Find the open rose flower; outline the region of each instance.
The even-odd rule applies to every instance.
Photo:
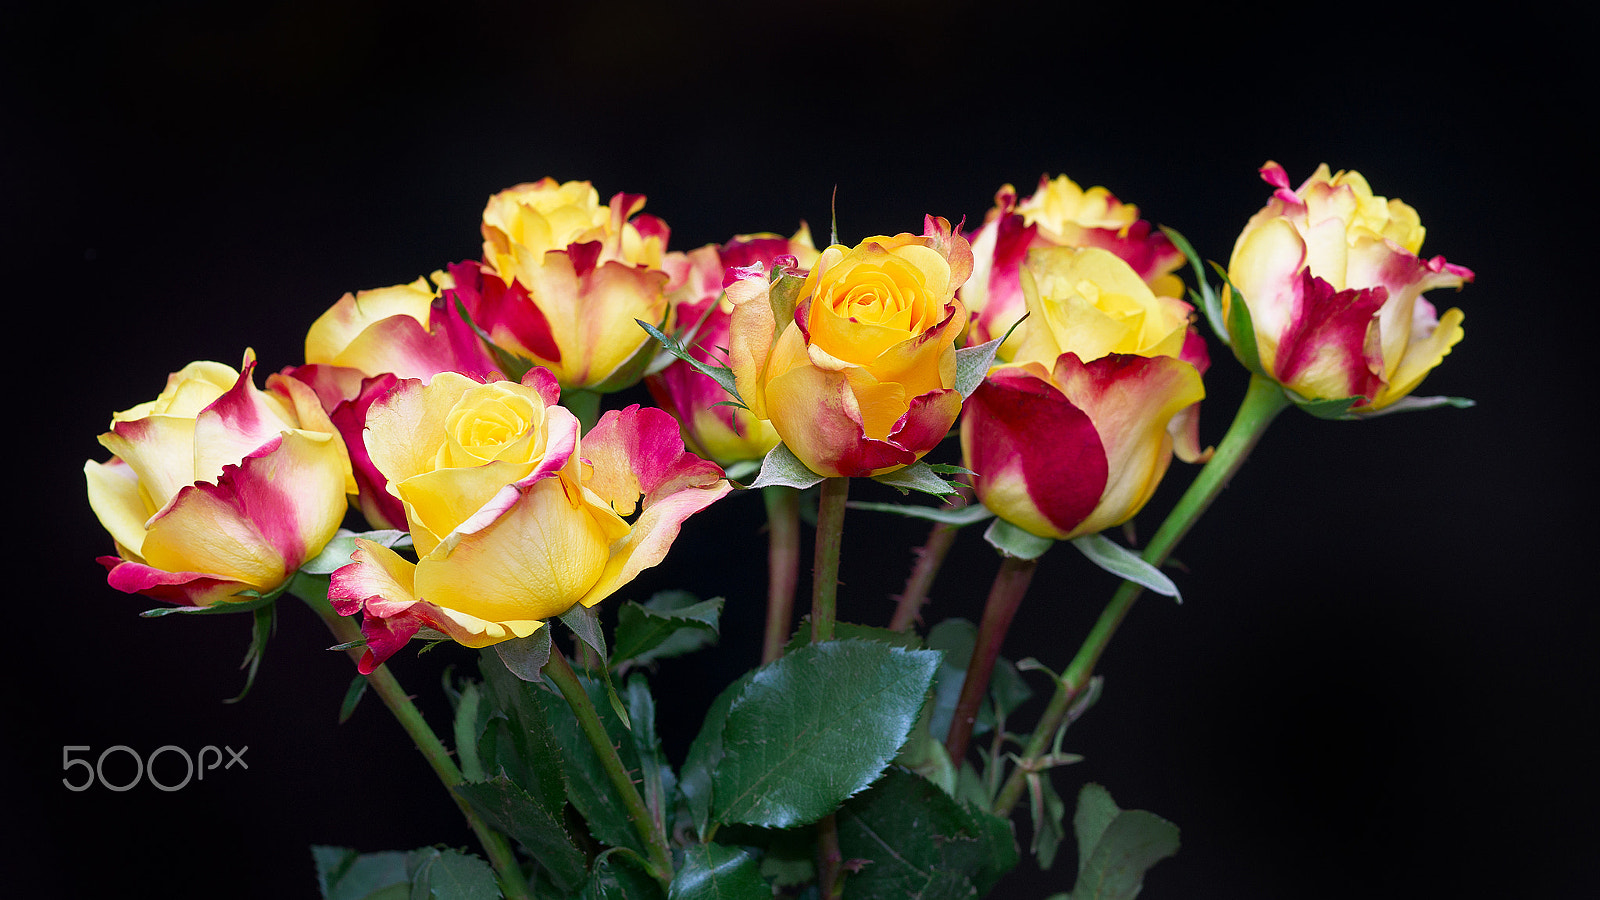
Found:
[[[158,398],[114,415],[110,429],[99,442],[114,455],[107,463],[85,463],[90,505],[115,542],[119,555],[102,557],[111,587],[179,605],[199,606],[245,601],[273,592],[327,544],[340,525],[355,487],[344,445],[310,387],[280,375],[269,375],[265,391],[254,386],[255,355],[247,350],[241,371],[216,362],[193,362],[171,376]]]
[[[1128,264],[1159,296],[1180,297],[1183,293],[1182,283],[1173,273],[1183,262],[1182,254],[1165,235],[1140,218],[1137,206],[1121,202],[1104,187],[1083,189],[1064,175],[1052,179],[1043,175],[1034,194],[1019,200],[1015,188],[1007,183],[998,192],[982,226],[971,236],[975,270],[960,295],[973,317],[968,343],[982,343],[1004,336],[1022,316],[1026,306],[1020,276],[1029,250],[1046,247],[1095,247],[1112,252]],[[1011,359],[1029,322],[1024,323],[998,353],[1001,360]]]
[[[353,563],[334,572],[329,596],[342,616],[362,611],[367,648],[359,669],[370,673],[425,625],[473,648],[527,635],[577,604],[593,606],[663,559],[683,520],[731,490],[718,467],[685,451],[672,417],[657,409],[631,407],[606,413],[580,444],[577,418],[557,404],[560,389],[551,373],[536,367],[520,382],[481,382],[453,373],[440,373],[427,384],[404,379],[368,413],[368,450],[403,506],[419,560],[416,564],[377,543],[359,540]]]
[[[1379,411],[1410,394],[1463,336],[1461,310],[1451,309],[1442,316],[1421,294],[1430,289],[1463,286],[1474,273],[1439,256],[1424,260],[1419,255],[1424,234],[1417,212],[1403,202],[1374,195],[1364,177],[1353,171],[1330,172],[1324,164],[1295,191],[1281,165],[1268,161],[1260,173],[1275,189],[1271,201],[1248,222],[1235,244],[1228,274],[1250,312],[1262,372],[1308,400],[1358,398],[1352,412]],[[1230,288],[1222,295],[1225,312],[1239,299]]]
[[[359,493],[358,502],[365,519],[375,528],[404,528],[403,511],[366,453],[363,433],[367,408],[399,378],[431,379],[438,372],[453,371],[480,378],[495,377],[496,369],[483,344],[471,328],[424,277],[410,283],[346,294],[312,324],[305,339],[305,364],[283,372],[312,386],[349,449]],[[449,287],[449,276],[435,274],[435,280]]]
[[[1155,295],[1129,265],[1107,250],[1051,248],[1032,253],[1023,279],[1031,327],[1013,362],[994,368],[968,401],[961,428],[964,465],[977,473],[972,483],[980,501],[1001,518],[1037,536],[1067,540],[1121,524],[1134,516],[1153,495],[1175,452],[1189,462],[1206,458],[1197,443],[1197,405],[1205,394],[1201,376],[1208,363],[1204,344],[1191,327],[1188,304]]]
[[[589,182],[560,182],[547,178],[503,191],[491,197],[482,216],[483,260],[449,267],[455,284],[450,293],[464,301],[471,317],[497,347],[553,372],[563,388],[618,391],[637,382],[656,347],[636,320],[668,328],[667,274],[661,269],[669,230],[660,219],[640,213],[646,198],[618,192],[605,207]]]
[[[760,270],[731,283],[727,290],[734,307],[730,328],[729,360],[741,398],[756,417],[769,420],[793,454],[815,473],[825,476],[869,476],[892,471],[917,461],[943,439],[958,416],[963,398],[956,388],[955,342],[966,325],[966,311],[954,293],[971,273],[971,247],[945,220],[928,216],[924,234],[869,238],[853,248],[836,245],[825,248],[794,296],[792,311],[774,312],[774,286]]]
[[[673,278],[668,292],[676,308],[675,316],[681,328],[695,328],[687,350],[696,359],[712,365],[724,365],[733,305],[724,296],[724,282],[756,263],[771,267],[776,262],[808,269],[819,255],[805,226],[792,239],[768,234],[740,236],[722,245],[707,245],[686,253],[668,253],[665,266]],[[696,453],[726,466],[737,461],[762,459],[780,440],[771,423],[752,414],[749,410],[726,403],[728,395],[718,382],[678,359],[658,373],[646,378],[646,386],[656,403],[680,421],[685,442]]]

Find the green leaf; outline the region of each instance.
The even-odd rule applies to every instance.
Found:
[[[523,681],[540,683],[544,680],[541,672],[544,666],[548,662],[551,650],[551,639],[550,628],[546,625],[527,637],[509,640],[493,645],[494,650],[507,670]]]
[[[953,617],[940,622],[930,630],[927,641],[928,648],[942,652],[942,660],[934,681],[933,700],[929,713],[929,727],[932,735],[942,740],[948,733],[976,640],[977,628],[971,621]],[[982,703],[973,728],[973,735],[985,734],[997,726],[997,716],[1007,716],[1033,695],[1013,664],[1002,658],[997,660],[991,675],[989,691]]]
[[[1174,582],[1158,569],[1130,550],[1112,541],[1101,533],[1095,533],[1074,538],[1071,542],[1083,555],[1100,568],[1119,578],[1139,584],[1156,593],[1173,598],[1181,604],[1182,598]]]
[[[399,851],[390,851],[360,854],[354,849],[313,844],[311,851],[316,869],[319,889],[323,900],[406,900],[410,895],[410,883],[406,869],[406,854]]]
[[[1088,783],[1080,793],[1073,826],[1079,844],[1080,868],[1070,900],[1131,900],[1139,894],[1145,873],[1156,863],[1175,854],[1179,846],[1179,831],[1172,823],[1143,810],[1119,810],[1103,787]]]
[[[353,679],[347,690],[338,715],[338,724],[343,724],[352,717],[359,702],[364,696],[369,685],[368,677],[361,675],[356,675]]]
[[[623,693],[632,725],[629,732],[639,764],[639,776],[642,798],[655,821],[668,834],[667,815],[676,790],[676,779],[662,749],[656,727],[656,705],[646,680],[642,675],[635,674],[626,681]]]
[[[485,775],[478,751],[479,721],[482,693],[476,683],[468,681],[461,687],[453,721],[453,733],[462,777],[469,782],[483,781]]]
[[[1026,560],[1036,559],[1056,543],[1055,539],[1035,535],[1001,518],[996,518],[986,530],[984,534],[984,539],[1003,555]]]
[[[1052,866],[1060,844],[1066,835],[1063,825],[1065,805],[1053,785],[1048,771],[1030,773],[1026,776],[1033,828],[1033,834],[1030,850],[1035,855],[1039,868],[1047,870]]]
[[[630,601],[619,607],[612,662],[614,666],[626,661],[642,664],[657,659],[680,655],[714,643],[718,635],[720,616],[725,601],[721,598],[700,601],[685,590],[656,593],[645,605]]]
[[[494,712],[479,740],[479,755],[485,771],[489,775],[504,774],[538,801],[547,813],[559,820],[567,801],[566,783],[559,744],[549,722],[546,709],[562,702],[550,692],[511,673],[499,655],[486,648],[479,653],[479,669]],[[562,705],[563,714],[570,720],[572,714]]]
[[[554,693],[539,691],[533,695],[540,704],[560,752],[562,774],[568,800],[588,824],[591,833],[601,844],[626,848],[644,855],[645,848],[622,799],[617,793],[603,764],[564,698]],[[578,672],[578,677],[625,769],[638,772],[640,764],[631,732],[613,707],[603,701],[609,692],[605,684]]]
[[[939,497],[959,495],[959,491],[956,486],[939,475],[931,465],[925,462],[919,461],[908,466],[881,475],[873,476],[873,480],[899,490],[904,495],[913,490]]]
[[[869,786],[892,760],[910,733],[940,658],[936,652],[906,650],[870,641],[842,640],[809,645],[758,669],[729,709],[723,731],[721,764],[713,770],[713,810],[717,821],[784,828],[814,822],[835,810],[844,800]]]
[[[502,774],[483,781],[457,784],[452,790],[464,800],[492,827],[506,834],[525,847],[554,883],[564,892],[571,892],[583,886],[588,878],[585,854],[576,845],[560,819],[530,794]]]
[[[1019,861],[1009,823],[962,804],[930,782],[901,768],[892,768],[869,791],[847,802],[837,815],[840,851],[845,859],[864,860],[868,863],[847,877],[846,892],[850,898],[918,898],[940,900],[978,897]]]
[[[772,889],[760,875],[758,855],[748,849],[709,843],[691,845],[685,849],[683,862],[668,888],[668,900],[772,900]]]
[[[785,444],[780,442],[763,458],[760,471],[755,481],[746,486],[752,489],[778,485],[804,489],[823,482],[824,477],[812,471],[801,462]]]
[[[498,900],[502,896],[493,869],[481,858],[458,851],[423,848],[412,852],[407,858],[407,867],[412,882],[410,900]]]
[[[746,673],[718,694],[703,718],[701,728],[692,742],[683,767],[680,772],[679,789],[685,800],[696,835],[704,840],[710,823],[713,801],[713,772],[717,770],[723,757],[723,732],[728,712],[733,702],[745,689],[754,675],[753,671]]]
[[[584,889],[578,900],[664,900],[664,894],[659,883],[649,872],[645,864],[629,851],[613,848],[603,852],[595,859],[588,884]]]
[[[923,639],[913,631],[901,631],[878,626],[869,626],[845,622],[835,622],[835,636],[837,640],[854,639],[872,641],[906,649],[923,649]],[[798,626],[785,647],[786,654],[810,645],[812,632],[809,613],[801,618]]]
[[[995,514],[982,505],[976,503],[964,506],[929,507],[916,505],[862,501],[847,501],[848,508],[890,513],[907,517],[928,520],[959,526],[976,523],[993,517]]]

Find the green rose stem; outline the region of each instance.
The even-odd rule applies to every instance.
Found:
[[[610,738],[587,692],[559,648],[552,646],[549,660],[541,672],[552,680],[574,713],[580,728],[596,754],[612,785],[623,802],[629,817],[648,850],[653,874],[665,890],[673,878],[672,858],[663,826],[650,812]]]
[[[429,726],[386,665],[380,665],[366,677],[370,688],[378,695],[413,741],[445,787],[477,837],[499,878],[506,900],[533,900],[533,894],[518,864],[508,838],[488,825],[452,788],[466,781],[446,748]],[[364,637],[354,619],[338,615],[326,599],[301,596],[302,600],[320,616],[340,643],[359,642]],[[353,660],[359,661],[364,651],[357,645],[347,651]]]
[[[828,477],[821,482],[816,533],[813,577],[812,642],[830,641],[834,638],[839,565],[841,552],[843,520],[847,504],[849,481],[848,477]]]
[[[1141,557],[1148,563],[1159,567],[1233,477],[1276,416],[1291,403],[1280,385],[1259,375],[1253,375],[1233,421],[1213,455],[1156,532]],[[995,801],[995,813],[1006,818],[1022,796],[1027,775],[1036,770],[1031,762],[1045,755],[1070,708],[1086,688],[1101,655],[1143,588],[1135,583],[1123,581],[1058,682],[1056,690],[1021,757],[1023,762],[1010,773]]]
[[[1037,559],[1023,559],[1007,556],[1003,560],[990,590],[962,687],[952,718],[945,744],[952,762],[959,766],[968,748],[974,725],[1004,639],[1037,568]]]
[[[843,522],[847,504],[849,479],[845,477],[828,477],[821,483],[816,532],[813,578],[812,627],[812,644],[834,639],[839,566],[841,553]],[[835,814],[829,814],[817,823],[817,864],[819,892],[822,900],[837,900],[842,894],[844,871]]]
[[[768,558],[768,611],[763,645],[762,664],[769,663],[780,657],[792,631],[793,606],[798,578],[800,552],[799,491],[792,487],[773,484],[762,489],[767,516],[769,545]]]

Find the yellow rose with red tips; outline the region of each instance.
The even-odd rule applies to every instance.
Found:
[[[1419,256],[1425,231],[1415,210],[1403,202],[1376,195],[1357,171],[1332,172],[1323,164],[1298,189],[1290,190],[1287,172],[1270,161],[1261,168],[1262,178],[1274,187],[1272,199],[1247,224],[1237,240],[1229,264],[1229,285],[1222,295],[1223,314],[1232,331],[1236,317],[1229,314],[1242,295],[1254,333],[1231,336],[1236,353],[1253,344],[1255,360],[1240,358],[1308,401],[1355,399],[1348,412],[1359,414],[1380,411],[1407,397],[1463,336],[1463,312],[1453,308],[1441,315],[1422,293],[1435,288],[1460,287],[1474,278],[1472,271],[1438,256],[1426,259]]]
[[[543,622],[578,605],[593,606],[663,559],[684,520],[731,490],[718,467],[685,451],[676,422],[662,410],[635,406],[607,412],[580,442],[578,419],[557,404],[560,389],[550,372],[536,367],[519,382],[482,382],[454,373],[441,373],[427,383],[404,379],[368,413],[367,448],[393,494],[401,500],[419,560],[414,563],[380,544],[360,539],[353,563],[334,572],[329,597],[341,616],[362,612],[368,651],[359,667],[368,673],[426,625],[471,648],[531,635]]]
[[[111,587],[181,606],[201,607],[248,601],[274,592],[333,538],[357,489],[345,445],[309,385],[277,373],[267,378],[265,391],[254,386],[255,356],[247,350],[240,371],[216,362],[193,362],[171,375],[158,398],[115,414],[109,431],[99,439],[114,455],[107,463],[87,462],[85,468],[90,505],[116,544],[118,555],[101,557]]]
[[[1000,518],[1036,536],[1068,541],[1122,524],[1139,512],[1154,493],[1175,454],[1189,462],[1206,459],[1198,444],[1198,404],[1204,396],[1202,375],[1209,363],[1204,344],[1191,325],[1192,309],[1181,301],[1156,295],[1130,265],[1106,249],[1057,247],[1032,251],[1022,277],[1030,324],[1015,359],[992,370],[968,402],[961,426],[963,465],[977,473],[972,481],[979,500]]]
[[[449,267],[455,285],[446,296],[460,299],[477,325],[497,347],[533,365],[550,369],[564,389],[616,391],[637,383],[655,348],[636,320],[670,328],[663,259],[669,230],[661,219],[640,213],[646,199],[641,195],[618,193],[603,207],[591,183],[547,178],[498,192],[487,203],[482,219],[483,260]]]
[[[759,270],[728,285],[728,297],[734,304],[729,337],[729,361],[741,399],[756,417],[769,420],[790,451],[810,470],[821,476],[873,476],[914,464],[946,436],[960,412],[963,397],[956,387],[956,341],[966,324],[966,311],[954,294],[972,271],[971,247],[945,220],[928,216],[924,234],[870,237],[852,248],[834,244],[823,251],[792,297]]]

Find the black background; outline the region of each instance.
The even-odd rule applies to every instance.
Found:
[[[1188,8],[947,2],[673,5],[310,1],[220,7],[197,3],[137,4],[93,13],[6,7],[0,132],[10,329],[9,520],[12,565],[3,735],[7,848],[38,896],[315,897],[308,844],[331,843],[377,851],[472,839],[399,727],[371,700],[343,727],[333,721],[352,669],[314,617],[287,602],[253,694],[233,706],[249,624],[244,617],[139,619],[150,602],[109,590],[94,557],[111,549],[85,502],[81,468],[113,413],[156,395],[167,373],[196,358],[236,363],[249,345],[269,371],[300,362],[305,328],[344,292],[404,282],[479,252],[478,215],[491,192],[547,175],[645,194],[681,249],[808,220],[823,237],[835,188],[841,238],[919,230],[924,212],[977,222],[1002,182],[1028,192],[1042,172],[1106,186],[1219,261],[1268,193],[1255,168],[1275,158],[1298,184],[1319,162],[1363,171],[1378,192],[1412,203],[1429,229],[1424,251],[1475,269],[1477,283],[1433,301],[1465,309],[1467,337],[1420,391],[1475,397],[1478,407],[1340,424],[1287,412],[1180,552],[1185,605],[1142,599],[1102,662],[1106,695],[1066,742],[1087,760],[1056,775],[1066,796],[1088,779],[1182,827],[1183,849],[1149,874],[1148,898],[1594,896],[1596,702],[1593,477],[1593,423],[1593,147],[1592,11],[1486,14],[1402,6],[1281,8],[1247,18]],[[763,572],[759,503],[735,496],[691,521],[673,555],[622,597],[678,586],[729,597],[721,649],[663,665],[655,677],[669,753],[677,763],[711,694],[756,661]],[[247,763],[181,789],[71,792],[61,785],[63,746],[247,747]],[[1006,652],[1063,666],[1112,587],[1070,549],[1046,556]],[[846,524],[842,617],[882,624],[924,529],[860,512]],[[997,558],[973,530],[953,552],[930,614],[976,617]],[[472,657],[444,646],[394,667],[441,729],[440,673]],[[1214,444],[1244,389],[1243,371],[1216,343],[1202,436]],[[1026,862],[995,894],[1027,900],[1070,888],[1071,850],[1049,874]],[[1180,463],[1138,524],[1151,531],[1190,475]]]

